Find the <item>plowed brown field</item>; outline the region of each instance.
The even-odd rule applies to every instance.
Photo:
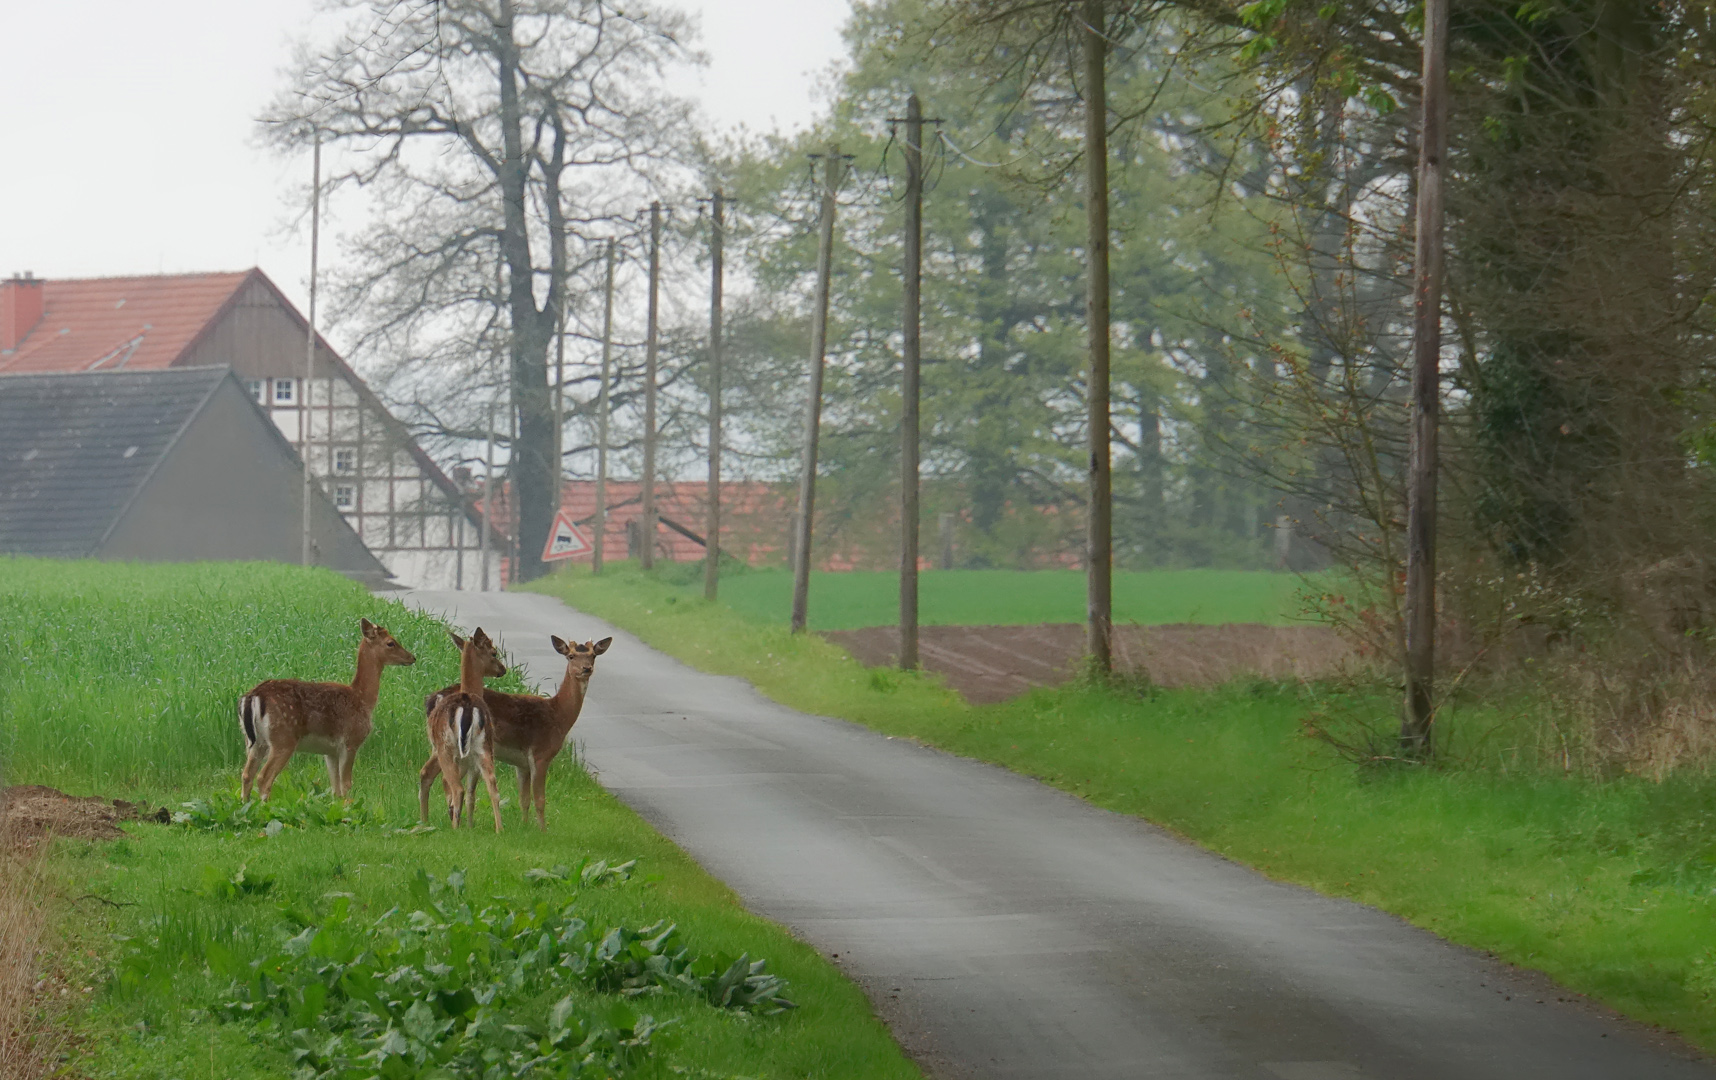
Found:
[[[1195,625],[1180,624],[1145,627],[1115,627],[1115,664],[1119,670],[1142,670],[1155,683],[1164,687],[1211,686],[1249,675],[1275,679],[1312,679],[1335,675],[1354,659],[1352,648],[1325,627],[1274,627],[1258,624]],[[1032,626],[930,626],[919,628],[920,657],[925,668],[943,675],[950,685],[975,705],[1006,700],[1036,686],[1055,685],[1071,679],[1085,650],[1085,627],[1078,624],[1044,624]],[[896,627],[873,627],[849,631],[825,631],[822,636],[844,647],[868,667],[897,663],[899,634]]]

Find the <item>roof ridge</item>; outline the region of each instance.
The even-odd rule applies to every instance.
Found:
[[[117,274],[88,277],[35,277],[34,281],[46,284],[64,284],[73,283],[178,279],[185,278],[203,278],[229,276],[243,276],[260,267],[252,267],[236,270],[190,271],[172,273],[136,274]]]

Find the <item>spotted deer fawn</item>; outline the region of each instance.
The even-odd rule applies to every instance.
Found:
[[[491,712],[485,701],[484,678],[504,676],[507,670],[487,635],[479,626],[467,641],[451,635],[461,654],[459,686],[440,692],[427,712],[426,724],[433,755],[424,770],[420,793],[421,818],[427,820],[428,791],[433,778],[429,770],[434,767],[441,777],[452,827],[456,829],[461,819],[470,822],[475,808],[476,785],[479,774],[488,790],[497,834],[503,829],[494,772],[494,745]]]
[[[573,644],[551,635],[554,648],[568,660],[565,675],[555,695],[549,697],[484,690],[484,701],[492,717],[494,757],[517,768],[522,812],[527,822],[533,800],[540,829],[545,830],[545,786],[548,767],[564,746],[568,735],[579,717],[596,658],[608,650],[613,638]],[[439,763],[432,757],[420,770],[420,801],[423,817],[427,818],[428,795]],[[457,688],[449,687],[429,696],[424,705],[431,714],[439,702]]]
[[[247,752],[242,772],[243,799],[249,801],[254,781],[261,800],[267,802],[274,782],[296,752],[324,755],[334,796],[345,799],[351,790],[353,758],[370,733],[384,667],[414,664],[415,656],[401,646],[389,631],[363,618],[355,674],[350,685],[285,679],[264,681],[240,698],[238,712]]]

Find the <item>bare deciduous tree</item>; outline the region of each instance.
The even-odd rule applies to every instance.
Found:
[[[510,390],[515,425],[509,468],[519,506],[519,578],[533,578],[558,497],[559,468],[548,356],[571,278],[593,256],[586,234],[612,232],[612,220],[633,211],[650,172],[683,145],[685,107],[662,92],[661,77],[669,66],[697,59],[686,44],[687,23],[640,0],[620,8],[603,0],[347,0],[348,30],[330,47],[301,46],[296,73],[264,119],[265,131],[280,147],[298,147],[318,131],[324,143],[343,149],[347,165],[330,183],[355,185],[368,192],[373,222],[353,239],[341,310],[355,325],[360,350],[392,362],[424,398],[442,401],[448,417],[475,420],[471,392],[490,359],[506,358],[505,377],[486,381]]]

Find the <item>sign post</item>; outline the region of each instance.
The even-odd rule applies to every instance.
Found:
[[[593,552],[593,545],[588,537],[574,524],[569,513],[564,509],[559,509],[551,526],[541,559],[545,562],[571,558]]]

